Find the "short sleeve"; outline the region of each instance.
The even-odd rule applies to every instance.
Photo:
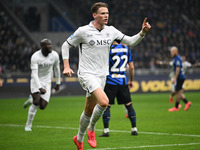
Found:
[[[38,69],[37,56],[33,54],[31,58],[31,67],[30,65],[31,69],[31,70],[36,69]]]
[[[75,47],[81,43],[82,41],[82,37],[81,28],[79,27],[67,40],[68,44],[74,47]]]
[[[59,56],[57,52],[55,51],[54,50],[55,63],[54,64],[55,66],[60,64]]]
[[[110,27],[112,28],[114,35],[113,33],[114,37],[114,38],[117,43],[122,43],[120,42],[124,39],[123,38],[125,35],[114,27],[112,26]]]
[[[175,63],[177,67],[180,67],[181,65],[181,61],[177,59],[177,61]]]

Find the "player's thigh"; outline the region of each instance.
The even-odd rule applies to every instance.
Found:
[[[48,103],[50,99],[51,93],[51,83],[46,82],[48,83],[43,82],[42,84],[41,82],[42,87],[46,90],[46,93],[45,94],[41,94],[41,98],[47,102]]]
[[[119,85],[117,94],[117,98],[118,104],[126,104],[131,102],[131,98],[129,89],[127,85]]]
[[[92,91],[92,96],[94,96],[96,100],[97,103],[102,107],[107,107],[109,102],[109,100],[107,96],[103,90],[101,89],[103,88],[97,88],[93,93]]]
[[[92,96],[86,97],[85,109],[85,113],[89,115],[92,115],[93,110],[95,106],[97,103],[97,102],[94,96],[90,95]]]
[[[178,78],[176,82],[175,90],[178,92],[179,91],[183,89],[184,79],[182,79]]]
[[[39,92],[36,92],[31,94],[33,98],[33,103],[35,106],[39,106],[40,104],[40,97],[41,99],[40,94]]]

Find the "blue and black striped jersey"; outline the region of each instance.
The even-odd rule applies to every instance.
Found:
[[[185,76],[183,71],[182,60],[180,55],[176,55],[178,56],[174,57],[173,62],[173,66],[174,76],[176,73],[176,68],[179,67],[180,67],[180,71],[178,77],[178,78],[183,79],[185,79]]]
[[[127,85],[126,69],[127,63],[132,62],[133,62],[132,58],[131,57],[131,52],[128,48],[128,47],[122,44],[113,44],[111,47],[110,51],[109,60],[109,76],[108,74],[106,83],[108,84],[117,85]]]

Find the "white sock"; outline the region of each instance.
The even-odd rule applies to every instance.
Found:
[[[28,126],[32,127],[32,122],[37,111],[38,106],[35,106],[33,103],[29,108],[27,121],[26,124]]]
[[[104,128],[104,133],[108,133],[109,132],[109,128]]]
[[[102,115],[106,108],[107,107],[101,107],[98,103],[94,108],[90,121],[90,123],[88,127],[89,131],[94,131],[95,126],[97,122]]]
[[[138,128],[135,127],[131,128],[131,131],[137,131],[137,129]]]
[[[33,103],[33,98],[31,94],[30,94],[28,99],[31,104]]]
[[[79,130],[77,136],[77,141],[79,142],[83,142],[85,133],[86,133],[86,130],[90,122],[90,116],[88,115],[83,111],[80,118],[80,123]]]

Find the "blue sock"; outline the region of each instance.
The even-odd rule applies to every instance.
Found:
[[[103,115],[103,120],[104,128],[109,128],[109,125],[110,115],[111,117],[110,112],[110,106],[108,106],[104,112]]]
[[[130,105],[126,106],[125,104],[125,106],[128,112],[128,116],[131,122],[132,128],[135,127],[136,127],[136,114],[134,109],[131,103]]]

